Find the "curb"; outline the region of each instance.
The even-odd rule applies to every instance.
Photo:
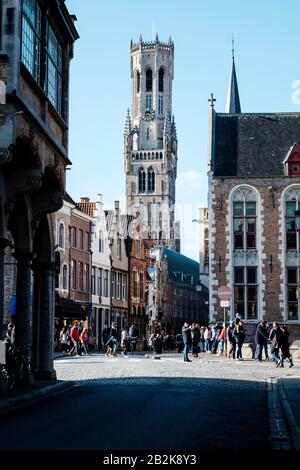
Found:
[[[292,444],[286,424],[284,414],[282,408],[280,399],[278,391],[277,379],[267,379],[268,404],[268,408],[270,431],[270,441],[272,450],[292,450]]]
[[[296,421],[290,404],[288,400],[284,385],[282,378],[278,378],[277,382],[278,386],[278,392],[280,400],[284,413],[288,426],[294,450],[300,450],[300,429]]]
[[[74,386],[74,381],[71,382],[60,382],[40,388],[19,396],[6,400],[6,402],[0,404],[0,415],[20,408],[32,403],[43,399],[49,396],[57,394],[65,391]]]

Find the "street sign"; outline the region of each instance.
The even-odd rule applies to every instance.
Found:
[[[229,301],[231,297],[231,288],[226,286],[223,286],[218,289],[218,296],[220,300],[225,300]]]
[[[228,300],[221,300],[220,303],[220,307],[228,308],[230,305],[230,301]]]

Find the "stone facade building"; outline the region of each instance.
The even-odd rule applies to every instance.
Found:
[[[208,289],[209,281],[209,215],[208,208],[199,208],[198,213],[198,219],[194,220],[199,223],[199,253],[200,275],[200,279],[201,283],[205,285]]]
[[[233,319],[238,311],[247,325],[247,333],[251,338],[258,320],[285,322],[289,327],[292,340],[299,336],[300,330],[299,286],[300,282],[299,263],[299,234],[295,225],[295,212],[300,206],[300,151],[298,145],[300,138],[300,113],[241,113],[234,62],[234,58],[228,101],[228,113],[216,113],[212,103],[209,113],[210,132],[209,151],[209,211],[210,219],[209,236],[210,280],[210,321],[223,320],[216,289],[224,285],[228,286],[233,290],[228,319]]]
[[[170,38],[168,43],[161,43],[156,36],[155,42],[143,42],[141,36],[138,44],[131,43],[131,67],[132,101],[131,116],[128,110],[124,138],[124,154],[125,164],[127,213],[135,216],[139,213],[140,223],[140,237],[147,239],[156,240],[160,243],[179,249],[178,224],[175,223],[175,185],[177,174],[177,136],[174,116],[172,116],[172,84],[174,72],[174,44]]]
[[[104,348],[102,335],[104,328],[108,328],[111,324],[111,317],[110,313],[111,303],[111,264],[110,241],[108,235],[105,212],[103,208],[103,199],[101,194],[96,202],[92,202],[87,198],[81,198],[81,202],[77,204],[80,209],[89,215],[92,219],[91,246],[91,261],[92,265],[91,272],[91,284],[92,306],[92,312],[90,326],[92,330],[93,337],[95,338],[95,345],[98,350]]]
[[[115,205],[114,210],[106,211],[107,225],[111,256],[111,284],[110,288],[111,302],[111,323],[116,321],[119,339],[122,328],[128,326],[128,306],[129,288],[128,269],[129,265],[128,261],[129,257],[131,240],[130,235],[131,231],[130,224],[130,217],[127,215],[121,215],[119,201],[115,201]]]
[[[48,379],[56,377],[53,367],[54,279],[55,260],[53,232],[49,215],[62,207],[65,185],[65,167],[69,164],[68,149],[69,65],[73,55],[73,43],[79,37],[74,24],[75,17],[70,16],[63,0],[33,0],[29,1],[13,0],[3,0],[1,4],[0,27],[0,76],[1,84],[0,125],[0,310],[0,326],[2,330],[4,305],[4,249],[9,246],[17,263],[16,272],[16,304],[15,308],[16,342],[26,356],[30,357],[35,377]]]

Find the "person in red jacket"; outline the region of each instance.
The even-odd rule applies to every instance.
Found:
[[[77,321],[74,321],[73,325],[70,331],[70,335],[73,346],[71,350],[70,351],[70,355],[72,355],[74,351],[74,356],[75,355],[81,355],[80,348],[80,338],[79,334],[78,325]]]

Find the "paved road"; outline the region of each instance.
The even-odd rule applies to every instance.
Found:
[[[55,361],[59,379],[76,379],[76,385],[64,394],[52,397],[12,413],[0,423],[0,449],[62,449],[129,450],[133,449],[156,450],[166,449],[173,450],[267,449],[269,437],[266,378],[278,374],[290,375],[289,368],[279,372],[269,363],[256,364],[246,361],[242,363],[204,356],[190,364],[184,363],[174,354],[158,361],[138,357],[131,359],[109,359],[99,355],[90,357],[68,358]]]

